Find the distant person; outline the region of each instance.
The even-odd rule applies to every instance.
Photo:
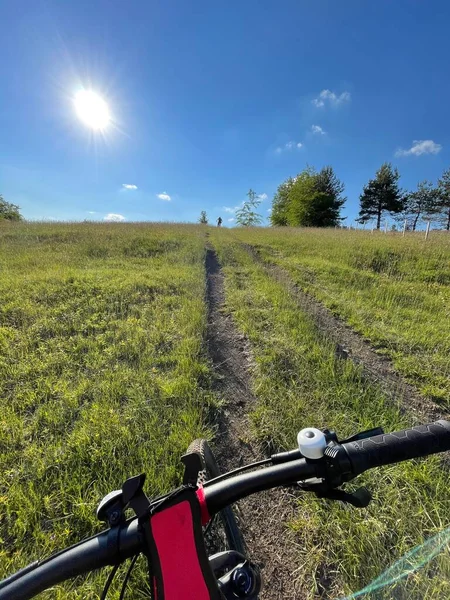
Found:
[[[217,227],[220,227],[223,221],[221,217],[219,215],[219,218],[217,220]]]

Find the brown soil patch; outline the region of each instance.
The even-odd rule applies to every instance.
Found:
[[[239,334],[231,317],[225,310],[224,277],[214,250],[208,247],[206,257],[208,319],[207,342],[209,354],[212,359],[215,377],[214,389],[224,401],[223,409],[217,418],[217,435],[215,441],[215,451],[221,471],[226,471],[265,457],[256,442],[251,439],[248,415],[255,400],[250,388],[250,377],[252,362],[249,344],[245,337]],[[286,525],[294,516],[295,506],[293,499],[286,490],[272,490],[254,495],[239,502],[238,516],[250,559],[261,567],[263,580],[263,588],[260,595],[261,600],[299,599],[304,597],[295,576],[298,558],[294,536]]]

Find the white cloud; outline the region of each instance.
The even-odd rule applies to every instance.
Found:
[[[103,220],[109,222],[120,222],[125,221],[125,217],[122,215],[120,214],[110,213],[106,215]]]
[[[402,149],[398,149],[395,154],[396,157],[408,156],[410,155],[419,156],[425,154],[437,154],[442,150],[442,145],[436,143],[432,140],[414,140],[412,145],[410,149],[406,150]]]
[[[263,201],[267,200],[268,196],[266,193],[265,193],[258,195],[258,198],[262,201]]]
[[[346,91],[343,92],[339,95],[327,89],[323,89],[320,93],[318,97],[312,100],[312,103],[317,107],[324,107],[325,105],[338,106],[350,101],[351,100],[351,96],[350,92]]]
[[[96,211],[87,211],[89,215],[90,214],[97,214]]]
[[[303,145],[301,142],[289,141],[284,146],[275,148],[275,152],[276,154],[280,154],[284,151],[290,151],[295,149],[295,148],[299,149],[303,147]]]
[[[137,185],[133,184],[122,184],[122,187],[127,190],[138,190]]]
[[[227,213],[235,215],[236,211],[243,207],[244,203],[244,201],[243,200],[240,204],[233,207],[222,207],[223,211]]]
[[[269,213],[271,213],[272,212],[272,208],[268,208],[267,211]]]
[[[326,135],[326,133],[321,126],[317,125],[312,125],[311,130],[313,134],[322,135]]]
[[[171,201],[171,196],[164,191],[163,193],[157,194],[157,197],[162,200],[167,201]]]
[[[229,217],[228,222],[233,222],[236,220],[234,218],[230,218]]]

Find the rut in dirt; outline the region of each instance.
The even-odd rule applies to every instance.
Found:
[[[250,435],[249,415],[256,401],[251,391],[250,379],[253,365],[250,345],[244,336],[239,333],[230,314],[225,309],[224,276],[214,249],[208,246],[206,254],[206,297],[208,309],[207,348],[213,365],[215,393],[223,400],[223,407],[216,416],[216,434],[214,448],[220,468],[227,471],[265,457],[256,441]],[[291,531],[287,529],[286,523],[294,517],[294,500],[285,490],[270,490],[247,498],[239,502],[238,518],[248,551],[248,557],[262,568],[263,588],[259,596],[261,600],[299,599],[304,596],[295,580],[295,573],[299,566],[296,562],[297,557],[295,552],[296,542]]]
[[[243,243],[242,246],[257,263],[261,265],[270,276],[284,287],[302,310],[312,318],[316,325],[320,335],[334,343],[337,358],[351,360],[361,368],[364,376],[367,380],[378,385],[389,398],[404,412],[415,415],[422,422],[435,420],[449,417],[449,412],[445,408],[422,396],[414,386],[408,383],[405,379],[395,368],[391,360],[387,357],[377,353],[365,339],[316,299],[302,290],[298,285],[293,282],[288,272],[280,266],[265,261],[254,246]]]

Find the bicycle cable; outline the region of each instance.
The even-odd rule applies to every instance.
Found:
[[[220,475],[205,482],[204,487],[208,487],[208,486],[219,482],[223,480],[233,476],[241,472],[263,466],[271,463],[271,458],[267,458],[235,469],[226,473]]]
[[[124,598],[126,587],[129,579],[131,575],[132,571],[139,556],[139,554],[136,554],[132,559],[128,569],[127,570],[122,586],[120,594],[119,600],[123,600]]]
[[[102,596],[101,594],[100,600],[106,600],[106,597],[108,593],[110,587],[115,576],[120,565],[120,563],[115,565],[114,566],[110,573],[103,589]]]
[[[211,520],[210,518],[210,520],[206,526],[203,533],[204,537],[206,537],[210,530],[212,526],[216,519],[216,515],[215,514]]]

